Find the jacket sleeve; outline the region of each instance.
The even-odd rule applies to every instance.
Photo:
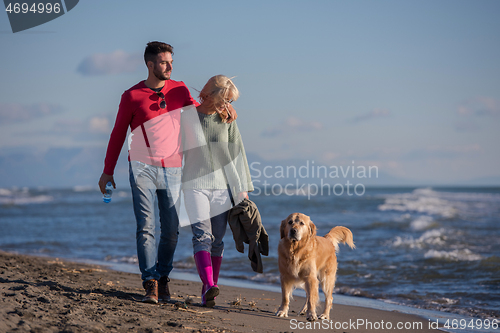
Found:
[[[249,244],[248,253],[248,257],[251,262],[251,266],[254,271],[259,273],[263,273],[263,266],[261,256],[261,254],[268,255],[269,250],[268,245],[268,236],[262,224],[260,214],[255,203],[248,199],[245,199],[241,202],[230,211],[229,218],[229,222],[236,245],[237,250],[242,253],[244,252],[244,247],[243,242]]]
[[[258,238],[259,250],[260,254],[267,256],[268,256],[269,252],[269,237],[266,231],[262,222],[261,216],[256,205],[252,201],[252,204],[256,212],[256,223],[258,224],[259,228]]]
[[[243,211],[242,206],[238,205],[231,209],[228,215],[228,220],[231,230],[233,234],[233,238],[235,242],[235,246],[238,252],[244,253],[244,242],[248,243],[248,238],[244,229],[240,221],[240,216]]]

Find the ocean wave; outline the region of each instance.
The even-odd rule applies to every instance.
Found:
[[[11,188],[13,189],[0,188],[0,205],[21,205],[38,204],[50,202],[54,201],[54,197],[50,195],[44,194],[32,193],[31,193],[29,188],[25,187],[23,188]]]
[[[173,263],[174,268],[179,269],[191,270],[196,268],[194,261],[188,262],[190,261],[177,261]]]
[[[33,241],[28,241],[20,243],[16,242],[0,243],[0,248],[5,251],[12,251],[18,253],[23,253],[41,255],[55,255],[62,252],[68,252],[71,250],[66,243],[57,241],[48,241],[37,240]]]
[[[378,210],[383,211],[387,211],[391,210],[405,212],[411,212],[411,211],[441,216],[445,218],[450,218],[455,217],[458,213],[457,204],[439,197],[440,196],[439,192],[434,191],[431,189],[417,189],[410,193],[405,193],[395,194],[387,196],[384,203],[378,206]]]
[[[378,206],[378,211],[384,211],[415,212],[431,215],[440,216],[447,219],[453,218],[459,215],[466,218],[472,216],[481,216],[495,214],[499,212],[500,194],[496,193],[462,192],[456,192],[436,191],[431,188],[422,188],[413,190],[411,193],[402,193],[383,195],[385,199],[384,203]]]
[[[8,196],[12,195],[12,191],[8,189],[2,188],[0,188],[0,196]]]
[[[248,279],[255,282],[269,283],[273,284],[280,283],[280,276],[276,274],[268,273],[258,273],[253,276],[249,276]]]
[[[221,276],[225,278],[227,278],[239,280],[246,280],[259,283],[270,284],[278,284],[278,286],[280,282],[280,278],[279,274],[267,273],[259,273],[250,275],[242,274],[233,274],[236,272],[227,272],[221,271]]]
[[[436,192],[441,197],[448,200],[459,201],[464,201],[485,202],[489,202],[500,203],[500,194],[496,193],[489,193],[469,192],[471,193],[465,192],[451,192],[442,191]]]
[[[407,213],[401,215],[400,216],[395,218],[394,220],[397,222],[406,222],[410,220],[411,220],[411,214]]]
[[[108,255],[103,259],[106,261],[117,263],[138,264],[138,260],[137,256],[126,256],[120,257]]]
[[[357,288],[353,288],[345,286],[341,286],[343,287],[335,287],[334,289],[334,293],[337,294],[347,295],[351,296],[355,296],[371,298],[375,298],[374,295],[361,289]]]
[[[420,216],[411,222],[410,225],[411,228],[416,231],[419,231],[431,228],[437,224],[431,216]]]
[[[97,191],[99,187],[87,185],[82,185],[84,186],[74,186],[73,189],[74,192],[84,192]]]
[[[445,297],[442,297],[428,301],[432,304],[445,305],[454,305],[459,303],[461,301],[457,299],[453,299]]]
[[[484,259],[481,255],[474,253],[468,249],[458,249],[451,251],[446,251],[430,250],[425,253],[424,256],[427,259],[433,259],[451,261],[476,261]]]
[[[39,204],[46,203],[54,201],[54,197],[47,195],[25,196],[12,195],[14,196],[0,196],[0,205],[20,205]]]
[[[442,228],[427,231],[418,238],[416,239],[410,236],[405,237],[397,236],[395,238],[390,244],[394,247],[398,247],[405,246],[411,248],[416,248],[420,249],[432,245],[437,245],[441,246],[445,245],[447,239],[446,230]]]

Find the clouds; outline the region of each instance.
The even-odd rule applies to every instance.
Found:
[[[94,54],[87,57],[79,64],[77,71],[81,74],[87,76],[110,75],[114,74],[129,73],[135,72],[143,63],[142,56],[138,53],[128,53],[121,50],[117,50],[107,54]]]
[[[494,99],[489,97],[479,96],[461,103],[458,107],[457,113],[462,116],[500,116],[500,102]]]
[[[58,105],[54,104],[44,103],[37,103],[28,105],[24,105],[15,103],[9,104],[0,104],[0,124],[7,124],[30,121],[34,119],[56,114],[61,113],[62,111],[62,107]]]
[[[0,173],[7,176],[0,178],[0,186],[4,187],[19,186],[36,186],[61,187],[96,184],[98,178],[102,171],[103,160],[105,152],[105,146],[99,145],[100,146],[74,147],[51,147],[47,149],[32,149],[32,147],[17,147],[14,149],[0,149]],[[120,184],[126,184],[128,172],[127,155],[122,153],[115,172],[115,181]]]
[[[54,122],[50,132],[56,133],[63,134],[104,134],[109,135],[111,131],[110,120],[108,117],[102,116],[95,116],[85,119],[66,118],[60,119]]]
[[[65,146],[85,146],[90,144],[103,145],[108,141],[112,128],[112,117],[108,115],[99,115],[82,118],[76,118],[60,116],[55,119],[44,122],[44,125],[33,128],[28,126],[24,126],[20,129],[13,132],[3,128],[2,135],[2,139],[0,142],[0,149],[16,147],[26,145],[35,146],[39,149],[46,149],[50,147]]]
[[[421,161],[429,159],[454,160],[462,158],[469,158],[485,152],[486,150],[483,146],[477,143],[471,143],[469,144],[460,144],[452,145],[434,144],[422,147],[409,149],[407,148],[400,148],[380,147],[367,154],[357,155],[350,156],[351,158],[362,159],[378,160],[382,161],[389,160],[395,160],[403,162],[410,162]]]
[[[311,132],[323,129],[323,125],[319,122],[315,121],[310,121],[291,116],[286,119],[285,122],[279,125],[266,129],[262,131],[261,136],[266,137],[275,137],[283,135],[289,133],[300,133]]]
[[[460,119],[455,122],[455,130],[460,131],[473,132],[481,130],[482,127],[479,122],[483,119],[491,120],[493,118],[500,119],[500,101],[490,97],[478,96],[479,97],[472,98],[463,102],[458,105],[456,112]]]
[[[431,159],[436,160],[454,160],[464,158],[470,158],[479,154],[484,153],[484,149],[480,144],[474,143],[475,144],[455,145],[450,145],[446,146],[442,145],[434,145],[426,147],[421,149],[417,149],[410,151],[406,154],[402,156],[402,159],[410,161],[419,160]]]
[[[92,117],[89,121],[89,129],[92,133],[109,134],[111,131],[110,122],[108,118],[104,117]]]
[[[414,181],[429,184],[460,183],[475,178],[485,172],[492,174],[497,174],[495,164],[477,164],[476,161],[489,154],[489,148],[479,143],[465,143],[461,144],[445,143],[436,143],[419,147],[382,147],[363,152],[358,150],[341,154],[335,158],[334,163],[338,164],[347,163],[352,160],[361,165],[376,165],[381,173],[404,179],[410,183]]]
[[[349,122],[354,123],[359,123],[368,121],[376,119],[390,117],[391,115],[391,111],[387,109],[381,108],[376,108],[371,111],[367,113],[355,117]]]

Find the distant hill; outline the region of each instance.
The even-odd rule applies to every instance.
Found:
[[[104,147],[79,147],[75,148],[52,148],[44,152],[12,152],[0,153],[0,174],[4,175],[0,180],[0,187],[66,187],[95,185],[97,188],[97,183],[102,172],[106,148]],[[115,180],[120,181],[121,185],[128,186],[128,173],[127,156],[126,151],[122,151],[115,173]]]
[[[459,185],[468,186],[491,186],[500,187],[500,176],[494,176],[492,177],[482,177],[464,181],[458,183]]]

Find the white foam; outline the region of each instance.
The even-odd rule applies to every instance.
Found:
[[[425,253],[424,257],[428,259],[441,259],[457,261],[473,261],[482,260],[483,258],[481,255],[474,253],[468,249],[459,249],[451,251],[444,251],[430,250]]]
[[[9,189],[0,188],[0,196],[8,196],[12,195],[12,191],[8,190]]]
[[[118,257],[110,256],[106,256],[104,260],[116,263],[123,263],[132,264],[136,264],[138,263],[138,259],[137,256],[128,256]]]
[[[441,298],[431,301],[430,303],[434,304],[445,305],[449,305],[458,304],[459,302],[459,300],[447,298],[445,297],[441,297]]]
[[[44,194],[34,195],[30,194],[30,189],[26,187],[21,188],[13,187],[10,189],[0,188],[0,205],[20,205],[37,204],[50,202],[54,201],[54,197]]]
[[[442,229],[435,229],[427,231],[423,234],[420,236],[418,240],[422,242],[422,243],[434,245],[444,245],[447,238],[445,234],[445,229],[441,228]]]
[[[418,231],[424,230],[430,228],[433,224],[434,226],[435,222],[431,216],[421,216],[419,217],[413,221],[412,221],[410,225],[413,230]]]
[[[381,211],[386,211],[390,210],[404,212],[415,212],[432,215],[440,216],[446,218],[453,218],[460,214],[471,215],[483,215],[497,212],[500,201],[500,194],[496,193],[456,192],[447,192],[435,191],[430,188],[419,188],[410,193],[401,193],[389,195],[384,195],[385,202],[377,207]]]
[[[446,230],[442,228],[440,229],[435,229],[427,231],[423,234],[417,239],[415,239],[412,237],[402,237],[398,236],[393,240],[391,245],[395,247],[405,246],[413,249],[414,248],[420,249],[432,245],[445,245],[447,237],[445,234]]]
[[[456,216],[458,212],[456,204],[444,199],[440,198],[440,194],[430,189],[417,189],[410,193],[403,193],[387,196],[384,203],[377,208],[382,211],[392,210],[404,212],[412,211],[434,215],[439,215],[446,218],[450,218]]]
[[[50,202],[54,200],[55,199],[51,196],[47,195],[40,195],[36,196],[18,196],[0,197],[0,204],[5,205],[20,205],[37,204]]]

